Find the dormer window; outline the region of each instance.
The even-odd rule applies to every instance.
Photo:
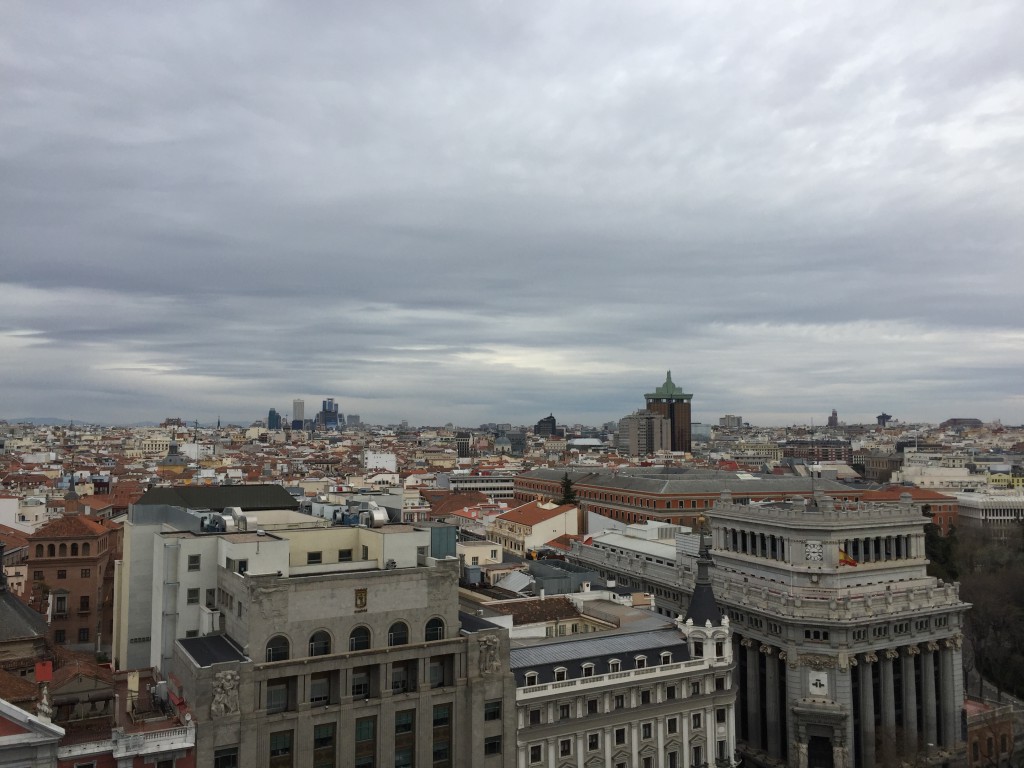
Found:
[[[661,664],[664,665],[672,663],[672,654],[669,652],[661,652]]]
[[[525,676],[525,686],[533,686],[537,685],[538,681],[538,676],[536,672],[528,672]]]
[[[635,657],[635,668],[638,669],[646,668],[647,664],[647,656],[639,655]]]
[[[611,659],[608,663],[610,673],[616,673],[620,671],[621,665],[619,659]]]
[[[559,667],[554,670],[555,681],[565,681],[567,678],[567,669],[564,667]]]

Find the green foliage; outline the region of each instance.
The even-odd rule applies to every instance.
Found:
[[[952,563],[961,581],[960,597],[973,605],[966,618],[965,634],[972,652],[974,665],[985,678],[1002,690],[1018,695],[1024,694],[1024,658],[1019,649],[1024,628],[1024,528],[1014,526],[997,534],[991,531],[961,530],[951,548]]]
[[[570,504],[574,504],[576,501],[576,495],[573,484],[566,471],[561,482],[561,488],[562,492],[560,498],[556,500],[559,505]]]

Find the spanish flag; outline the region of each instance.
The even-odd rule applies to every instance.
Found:
[[[858,561],[848,554],[844,549],[840,548],[839,551],[839,565],[855,566],[859,565]]]

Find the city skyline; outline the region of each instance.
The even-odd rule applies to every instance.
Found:
[[[632,6],[449,3],[407,8],[180,5],[158,10],[98,2],[78,9],[12,2],[0,38],[0,57],[13,82],[0,117],[0,349],[2,414],[128,423],[172,417],[250,422],[303,396],[309,409],[329,395],[368,423],[532,423],[552,411],[561,422],[600,424],[635,411],[669,368],[705,424],[732,412],[763,426],[824,421],[834,407],[844,422],[872,423],[883,410],[903,421],[939,422],[955,416],[1024,423],[1024,340],[1017,287],[1024,276],[1024,159],[1022,155],[1024,7],[1009,1],[937,8],[844,1],[818,7],[727,3],[697,10],[673,3]]]

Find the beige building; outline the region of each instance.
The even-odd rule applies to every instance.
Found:
[[[335,768],[510,766],[514,765],[514,681],[507,668],[508,636],[501,628],[470,635],[460,633],[457,560],[428,560],[424,566],[298,576],[238,574],[221,569],[218,580],[218,602],[225,618],[224,633],[177,640],[171,680],[198,722],[197,765],[211,765],[216,758],[247,766]]]
[[[487,530],[488,539],[497,543],[510,552],[522,556],[543,546],[553,540],[565,535],[577,535],[579,531],[578,510],[574,504],[558,505],[552,502],[535,501],[523,505],[496,517]]]

